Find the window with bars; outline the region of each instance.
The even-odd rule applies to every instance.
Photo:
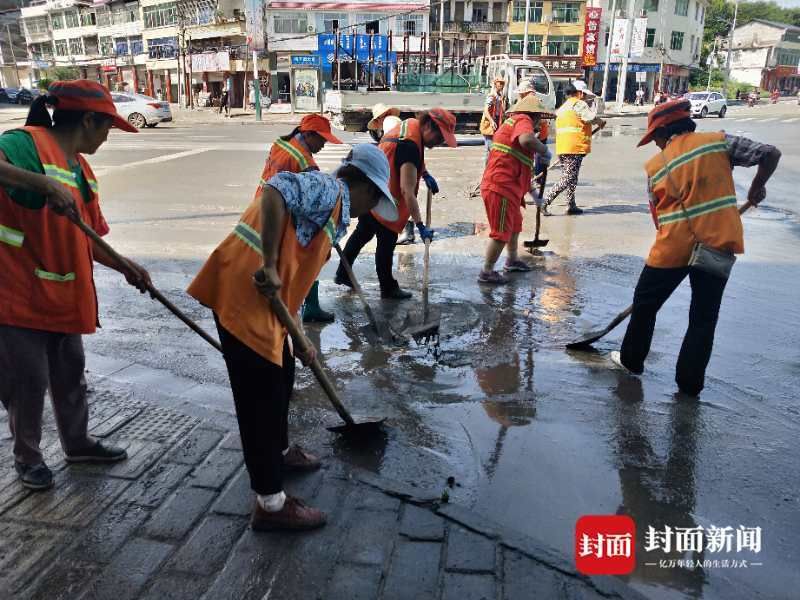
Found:
[[[66,28],[76,28],[80,26],[80,22],[77,10],[72,10],[68,11],[65,11],[64,15]]]
[[[130,39],[130,51],[132,55],[135,55],[144,53],[142,36],[141,35],[137,36],[132,36]]]
[[[404,34],[413,35],[420,35],[425,30],[424,25],[424,19],[423,15],[405,15],[396,19],[397,30]]]
[[[659,0],[645,0],[644,5],[644,10],[648,12],[658,12],[659,8]]]
[[[529,56],[542,54],[543,35],[533,35],[529,34],[528,39],[528,54]],[[523,54],[524,39],[523,35],[509,40],[509,50],[510,54],[521,55]]]
[[[96,25],[96,15],[94,11],[84,11],[80,13],[80,23],[83,27]]]
[[[85,54],[91,56],[97,56],[99,53],[98,39],[97,36],[92,36],[83,38],[84,48]]]
[[[322,12],[320,13],[316,13],[316,28],[318,33],[332,33],[338,29],[343,29],[349,25],[349,17],[347,13],[333,12]]]
[[[67,40],[56,40],[54,43],[55,52],[56,56],[68,56],[68,45]]]
[[[547,55],[552,56],[577,56],[579,53],[579,44],[580,36],[549,36],[547,43]]]
[[[28,34],[35,34],[48,33],[50,28],[47,17],[37,17],[35,18],[29,18],[24,20],[25,28]]]
[[[166,38],[156,38],[148,40],[148,54],[150,59],[168,59],[175,58],[177,54],[177,38],[173,37]]]
[[[645,47],[651,48],[654,47],[655,36],[656,32],[655,28],[647,28],[645,38]]]
[[[155,28],[173,25],[177,24],[177,16],[176,3],[169,3],[165,4],[144,7],[143,12],[145,28]]]
[[[96,10],[96,25],[99,27],[109,27],[112,23],[112,12],[105,7],[98,7]]]
[[[553,23],[575,23],[579,22],[580,14],[580,2],[553,2]]]
[[[671,34],[670,49],[673,50],[679,51],[683,49],[684,32],[673,31]]]
[[[84,54],[83,42],[81,38],[73,38],[68,40],[69,46],[69,54],[73,56],[79,56]]]
[[[528,21],[532,23],[538,23],[542,21],[543,7],[543,2],[531,0],[529,13],[528,17]],[[525,22],[525,12],[526,0],[514,0],[512,10],[512,20],[516,22]]]
[[[689,0],[676,0],[674,14],[678,16],[687,16],[688,14]]]
[[[128,42],[127,38],[116,38],[114,41],[115,52],[117,56],[123,56],[128,55]]]
[[[274,13],[273,20],[274,32],[280,34],[292,34],[307,33],[308,23],[308,15],[305,13],[290,13]]]
[[[99,37],[99,48],[101,56],[114,56],[114,46],[113,41],[111,37]]]
[[[53,30],[59,30],[64,28],[64,17],[63,13],[55,13],[51,15],[51,24]]]
[[[383,33],[385,34],[391,26],[389,24],[386,20],[381,19],[387,15],[378,13],[357,13],[352,23],[358,24],[355,32],[364,34],[373,33],[378,34]]]

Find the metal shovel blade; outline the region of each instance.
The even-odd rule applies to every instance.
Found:
[[[439,333],[441,317],[438,310],[429,309],[428,314],[410,313],[406,315],[402,330],[402,334],[412,338],[417,342],[426,341],[438,335]]]
[[[329,427],[325,429],[338,434],[343,434],[350,438],[365,438],[372,437],[384,431],[384,425],[386,418],[380,419],[372,419],[360,420],[352,424],[347,423]]]
[[[601,330],[597,330],[588,333],[579,339],[566,345],[567,349],[580,350],[587,350],[594,343],[609,333],[627,318],[631,314],[633,306],[631,305],[614,318],[608,326]]]

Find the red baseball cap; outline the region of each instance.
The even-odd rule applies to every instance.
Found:
[[[128,132],[137,133],[138,130],[117,113],[114,103],[108,90],[100,84],[94,81],[81,79],[79,80],[67,80],[53,82],[48,89],[48,94],[57,99],[57,108],[62,110],[79,111],[88,111],[105,114],[112,118],[112,127]]]
[[[325,117],[319,114],[306,114],[301,120],[299,127],[299,131],[304,132],[314,132],[321,136],[326,140],[335,144],[342,144],[341,140],[332,134],[330,121]]]
[[[648,130],[636,146],[639,147],[647,144],[652,141],[655,132],[658,128],[663,127],[677,121],[691,117],[691,103],[687,100],[679,99],[662,104],[650,111],[648,115]]]
[[[455,135],[456,117],[449,111],[443,108],[433,108],[428,113],[437,125],[443,137],[446,144],[450,147],[457,147],[457,141]]]

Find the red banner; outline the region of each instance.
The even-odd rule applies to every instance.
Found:
[[[601,31],[601,24],[602,8],[586,7],[586,17],[583,44],[583,66],[588,67],[593,66],[597,64],[597,56]]]

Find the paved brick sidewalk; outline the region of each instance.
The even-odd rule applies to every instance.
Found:
[[[296,534],[254,533],[247,527],[252,500],[237,433],[209,420],[128,398],[100,380],[91,396],[90,427],[93,435],[127,447],[130,459],[112,466],[67,465],[63,459],[49,408],[43,443],[47,462],[56,474],[56,488],[40,494],[21,488],[14,472],[5,412],[0,423],[0,596],[27,600],[244,599],[415,599],[641,598],[616,578],[591,579],[575,574],[569,561],[521,536],[497,528],[469,511],[452,504],[437,505],[434,498],[330,460],[321,472],[288,480],[287,489],[330,513],[329,524],[318,532]]]

